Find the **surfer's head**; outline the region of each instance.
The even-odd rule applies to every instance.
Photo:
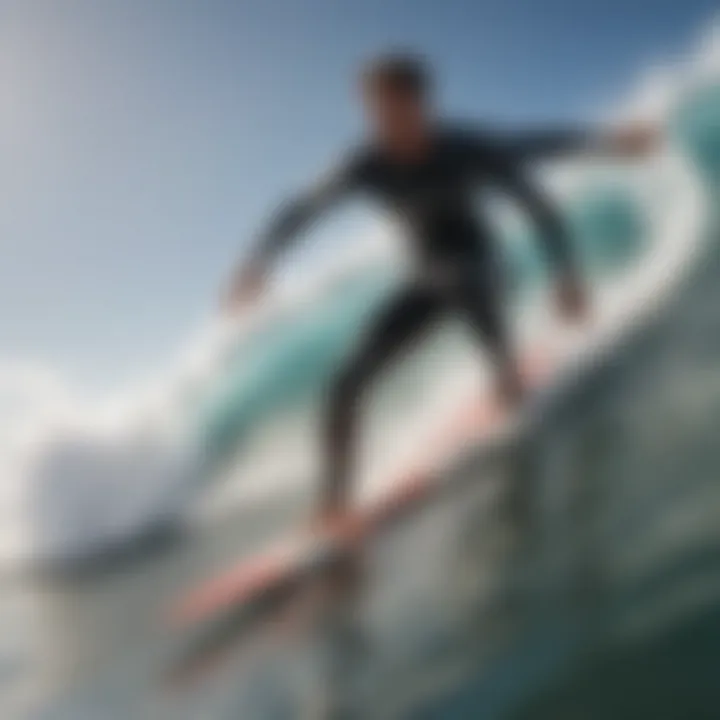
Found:
[[[363,68],[361,79],[362,92],[367,115],[373,132],[379,140],[401,151],[406,148],[411,151],[416,144],[425,140],[431,113],[432,93],[430,72],[423,58],[416,54],[393,52],[376,57]]]

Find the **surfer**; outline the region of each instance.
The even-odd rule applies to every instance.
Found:
[[[560,213],[526,173],[527,162],[570,152],[590,151],[626,155],[643,154],[653,143],[654,133],[650,128],[632,126],[600,133],[570,130],[531,133],[512,138],[472,125],[461,125],[441,121],[436,114],[430,73],[423,60],[411,54],[393,53],[377,58],[362,70],[360,88],[371,137],[354,149],[320,182],[281,208],[260,238],[251,255],[235,272],[226,301],[232,309],[258,297],[273,261],[318,216],[350,193],[362,192],[389,208],[404,224],[415,266],[410,278],[363,331],[363,335],[351,358],[332,381],[325,418],[325,468],[320,513],[326,519],[346,508],[360,399],[378,373],[437,319],[453,311],[466,319],[495,366],[499,401],[516,404],[523,396],[523,382],[504,321],[501,274],[496,257],[497,245],[481,207],[475,207],[478,190],[490,186],[506,192],[529,214],[555,273],[557,306],[567,320],[582,319],[588,308],[587,290]]]

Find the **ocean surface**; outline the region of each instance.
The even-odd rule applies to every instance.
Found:
[[[671,130],[673,157],[638,169],[609,164],[568,169],[572,189],[563,201],[599,298],[622,307],[653,257],[668,258],[665,275],[658,273],[657,308],[629,324],[631,331],[588,365],[531,430],[499,453],[470,458],[452,473],[465,479],[436,503],[368,547],[363,591],[346,603],[295,602],[244,631],[222,663],[191,687],[168,687],[166,672],[188,639],[167,624],[167,610],[181,592],[251,553],[307,516],[317,475],[315,430],[325,379],[351,346],[356,327],[393,284],[395,276],[373,261],[304,296],[302,312],[295,296],[215,344],[204,340],[198,371],[162,412],[183,422],[159,424],[154,414],[119,435],[91,432],[57,434],[34,454],[23,496],[32,500],[29,525],[5,549],[0,594],[0,715],[4,718],[118,720],[153,718],[523,718],[717,718],[716,670],[720,656],[720,445],[717,441],[720,400],[720,51],[704,48],[655,110]],[[384,470],[418,450],[418,429],[466,390],[478,361],[463,329],[450,323],[382,383],[369,414],[364,493],[379,492]],[[526,229],[508,224],[505,254],[518,333],[549,332],[540,304],[546,277]],[[686,180],[703,200],[689,216],[681,201]]]

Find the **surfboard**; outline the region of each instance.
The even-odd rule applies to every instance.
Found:
[[[443,470],[462,447],[482,446],[508,426],[522,409],[510,412],[490,395],[468,399],[431,429],[414,463],[385,485],[389,490],[372,501],[320,526],[292,531],[278,542],[190,590],[169,609],[169,622],[172,630],[192,636],[170,672],[174,680],[196,675],[198,668],[205,669],[228,643],[235,643],[239,634],[296,593],[304,586],[351,552],[358,550],[367,541],[421,509],[449,485]],[[532,402],[533,394],[542,387],[559,363],[552,361],[547,349],[536,347],[525,353],[521,361],[521,368],[527,387],[526,405]]]
[[[294,579],[321,569],[348,549],[349,545],[359,543],[385,526],[398,520],[411,510],[427,501],[443,483],[439,466],[455,449],[467,443],[481,444],[495,431],[499,431],[510,415],[493,397],[471,400],[438,427],[429,432],[429,442],[421,443],[425,450],[415,467],[410,468],[386,485],[390,490],[374,502],[346,513],[315,528],[292,532],[277,544],[190,591],[171,610],[170,617],[173,625],[181,627],[202,622],[229,607],[237,608],[258,601],[275,590],[293,584]],[[537,348],[526,354],[521,363],[522,371],[530,396],[552,369],[547,351]]]

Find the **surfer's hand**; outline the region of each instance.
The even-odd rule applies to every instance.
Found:
[[[240,269],[235,273],[228,290],[224,295],[222,304],[224,309],[229,312],[233,312],[256,301],[263,291],[265,284],[266,274],[264,268],[252,264]]]
[[[606,138],[606,144],[612,154],[622,157],[636,158],[648,156],[659,144],[661,133],[659,128],[651,124],[632,124],[622,126],[610,132]]]
[[[573,276],[566,276],[559,281],[556,290],[556,298],[558,309],[561,314],[565,319],[572,320],[581,320],[587,316],[589,303],[587,293],[584,284],[577,278]]]

